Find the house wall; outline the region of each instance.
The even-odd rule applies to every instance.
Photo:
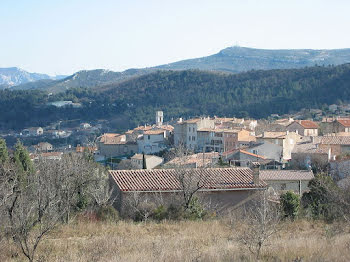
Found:
[[[266,142],[262,144],[254,147],[245,149],[245,151],[247,151],[251,153],[263,156],[268,159],[272,159],[279,162],[281,161],[282,153],[283,149],[282,146],[274,144],[267,142]]]
[[[224,214],[229,211],[233,208],[239,205],[252,198],[259,190],[251,189],[253,190],[242,190],[220,191],[201,192],[197,192],[197,195],[201,200],[204,204],[208,205],[210,209],[217,212],[217,214]],[[158,206],[162,204],[166,206],[170,205],[172,203],[179,205],[182,200],[181,192],[172,193],[172,192],[164,193],[136,193],[141,200],[145,200]],[[115,206],[123,217],[127,216],[130,211],[130,207],[128,204],[135,193],[131,192],[121,192],[121,197],[118,198],[119,203],[116,203]],[[116,192],[120,192],[118,189]]]
[[[142,138],[137,141],[138,147],[138,152],[141,153],[150,154],[157,153],[166,148],[165,143],[165,137],[164,133],[162,134],[152,134],[150,135],[144,134]]]
[[[98,148],[100,152],[100,155],[102,155],[108,158],[109,157],[117,157],[127,155],[131,155],[135,154],[138,150],[138,147],[136,143],[118,144],[108,144],[98,143]]]
[[[146,157],[146,166],[148,170],[151,169],[155,168],[157,166],[161,165],[163,162],[163,158],[157,157],[158,156],[154,156],[150,157]],[[143,160],[132,158],[131,157],[131,162],[135,164],[134,165],[139,169],[142,169],[143,167]]]
[[[214,120],[207,118],[203,118],[193,123],[184,122],[176,124],[174,128],[174,142],[176,146],[182,143],[186,146],[186,148],[195,150],[198,148],[197,145],[197,130],[203,128],[214,128],[215,124]]]
[[[311,129],[305,128],[298,123],[297,122],[293,122],[293,123],[286,127],[289,132],[296,132],[301,135],[306,136],[318,136],[318,129]]]
[[[293,180],[287,180],[289,181],[284,180],[280,181],[272,180],[264,180],[268,185],[268,186],[273,188],[273,190],[277,193],[281,193],[287,191],[292,191],[296,193],[301,195],[305,192],[308,191],[308,186],[309,180],[305,181]]]

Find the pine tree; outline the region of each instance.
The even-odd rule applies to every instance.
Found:
[[[15,163],[20,170],[24,173],[29,174],[34,172],[34,168],[28,152],[20,141],[17,141],[16,145],[15,146],[15,150],[13,158],[14,163]]]
[[[6,145],[6,141],[4,139],[0,138],[0,164],[3,164],[8,161],[9,158],[8,153],[7,147]]]
[[[144,152],[143,155],[143,169],[147,169],[146,160]]]

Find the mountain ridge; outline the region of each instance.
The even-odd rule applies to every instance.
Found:
[[[215,54],[203,57],[183,60],[172,63],[151,67],[136,69],[131,68],[121,72],[116,72],[104,69],[84,70],[75,73],[62,79],[50,81],[29,82],[15,86],[13,89],[18,90],[39,89],[46,90],[50,92],[60,92],[72,88],[81,87],[94,88],[112,83],[122,82],[129,79],[154,72],[160,70],[193,70],[214,71],[230,73],[237,73],[246,72],[252,70],[294,69],[314,66],[315,65],[337,65],[350,63],[350,48],[336,49],[258,49],[254,48],[233,46],[223,49]]]
[[[65,77],[67,77],[62,75],[54,76],[50,76],[46,74],[36,73],[31,73],[20,68],[16,67],[9,67],[5,68],[0,68],[0,86],[3,88],[8,88],[22,84],[39,81],[42,80],[50,79],[51,80],[55,80],[60,79]]]

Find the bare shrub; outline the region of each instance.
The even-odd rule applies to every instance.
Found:
[[[244,207],[242,211],[243,217],[243,222],[240,226],[240,233],[237,239],[239,242],[249,249],[250,252],[255,255],[257,259],[260,259],[261,252],[262,248],[266,245],[268,240],[278,231],[280,219],[279,208],[276,203],[272,203],[268,200],[266,192],[262,192],[257,195],[257,197]]]

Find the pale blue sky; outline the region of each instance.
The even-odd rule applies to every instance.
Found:
[[[79,70],[101,68],[119,71],[129,68],[145,67],[168,63],[184,59],[205,56],[215,53],[224,48],[235,45],[271,49],[298,48],[329,49],[350,47],[350,0],[234,0],[228,1],[184,0],[146,0],[142,1],[132,0],[127,1],[109,0],[0,0],[0,67],[16,66],[32,72],[38,72],[52,74],[70,74]]]

